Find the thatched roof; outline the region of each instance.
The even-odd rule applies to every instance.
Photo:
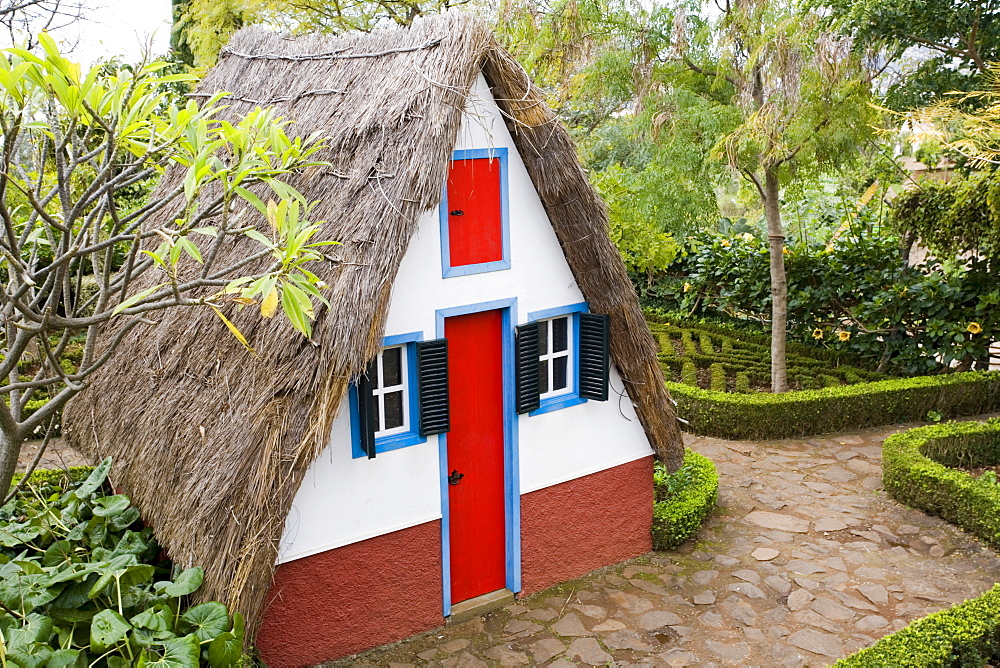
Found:
[[[273,106],[297,123],[291,130],[302,136],[317,132],[330,137],[321,158],[334,168],[308,170],[292,182],[311,199],[320,199],[313,219],[328,221],[318,237],[343,242],[333,249],[343,263],[313,268],[330,286],[330,308],[317,314],[312,343],[297,335],[280,317],[264,321],[252,307],[229,314],[258,351],[260,360],[248,354],[210,310],[177,309],[159,314],[159,325],[132,334],[117,355],[67,409],[64,428],[73,445],[93,455],[115,457],[114,480],[133,498],[176,563],[205,566],[206,579],[199,598],[221,600],[244,613],[252,630],[260,619],[285,519],[307,466],[320,454],[350,382],[380,348],[392,284],[418,219],[438,204],[468,93],[480,70],[485,74],[591,310],[612,316],[612,355],[654,448],[673,465],[680,464],[681,442],[649,333],[619,256],[608,237],[606,208],[588,184],[569,135],[513,58],[499,47],[486,26],[469,13],[456,13],[418,21],[413,28],[334,38],[315,36],[289,38],[251,27],[238,33],[200,86],[200,92],[229,91],[232,117],[282,96]],[[224,252],[244,257],[252,243],[242,239]],[[178,169],[167,173],[160,188],[172,188],[183,175]],[[314,54],[336,54],[326,58],[294,58]]]

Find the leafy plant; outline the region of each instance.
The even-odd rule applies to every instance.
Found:
[[[653,549],[660,550],[672,549],[694,536],[715,506],[718,492],[718,474],[711,460],[686,448],[682,466],[675,472],[670,474],[660,462],[654,463],[654,507],[652,531]]]
[[[32,480],[20,494],[0,509],[0,663],[9,668],[122,667],[179,668],[207,665],[216,668],[243,665],[244,627],[239,613],[230,614],[223,603],[207,602],[189,606],[186,598],[200,587],[204,576],[200,567],[172,571],[158,556],[160,551],[150,528],[141,526],[139,512],[124,495],[107,493],[105,482],[111,463],[109,458],[96,467],[84,481],[71,484],[65,492],[54,486],[51,479]]]

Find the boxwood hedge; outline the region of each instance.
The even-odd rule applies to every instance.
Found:
[[[966,472],[949,466],[982,466],[1000,463],[1000,419],[996,418],[983,422],[964,422],[922,427],[891,436],[883,443],[883,485],[892,497],[905,504],[939,516],[973,534],[994,547],[1000,548],[1000,485],[988,479],[975,478]]]
[[[1000,584],[980,596],[917,620],[895,633],[885,636],[873,645],[837,662],[834,668],[849,668],[957,666],[980,668],[985,665],[996,665],[995,659],[1000,651]]]
[[[738,394],[719,392],[668,382],[668,389],[677,403],[677,415],[687,421],[686,429],[698,434],[741,440],[749,440],[806,436],[924,419],[930,410],[937,411],[944,417],[983,414],[1000,408],[1000,372],[977,371],[881,381],[775,394],[767,393]]]
[[[719,480],[713,461],[689,449],[685,453],[682,465],[675,473],[669,473],[657,462],[654,474],[654,503],[652,533],[652,542],[655,550],[667,550],[676,547],[695,535],[714,507],[717,499]]]

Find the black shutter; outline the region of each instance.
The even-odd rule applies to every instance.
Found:
[[[376,372],[374,359],[366,368],[365,373],[360,376],[357,382],[360,444],[361,450],[371,459],[376,457],[375,445],[375,433],[377,429],[375,418],[374,397],[372,391],[371,378]]]
[[[608,399],[610,364],[609,356],[610,320],[607,315],[580,313],[579,318],[579,344],[578,357],[579,365],[580,397],[593,400],[604,401]]]
[[[540,407],[539,365],[539,328],[542,323],[535,322],[516,327],[515,344],[516,353],[515,357],[516,391],[515,403],[517,414],[525,414]]]
[[[419,432],[421,437],[450,431],[447,340],[443,339],[416,343],[418,386],[419,422]]]

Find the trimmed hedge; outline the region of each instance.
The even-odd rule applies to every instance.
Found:
[[[994,547],[1000,549],[1000,485],[989,480],[975,478],[968,473],[950,466],[982,466],[1000,463],[1000,417],[983,422],[961,422],[917,428],[892,436],[883,443],[883,484],[887,492],[898,501],[942,518],[973,534]]]
[[[682,465],[674,474],[667,473],[658,461],[655,466],[653,523],[651,531],[654,550],[668,550],[678,546],[696,534],[714,507],[717,499],[719,480],[715,466],[711,460],[687,448]]]
[[[882,381],[775,394],[769,393],[734,394],[711,391],[671,382],[666,384],[677,405],[677,415],[688,422],[684,429],[698,434],[740,440],[752,440],[806,436],[911,421],[922,421],[930,410],[939,411],[944,418],[988,413],[1000,407],[1000,372],[977,371]]]
[[[902,629],[881,639],[873,645],[837,662],[834,668],[848,668],[956,666],[979,667],[990,664],[1000,651],[1000,585],[995,585],[992,589],[976,598],[916,620]]]

